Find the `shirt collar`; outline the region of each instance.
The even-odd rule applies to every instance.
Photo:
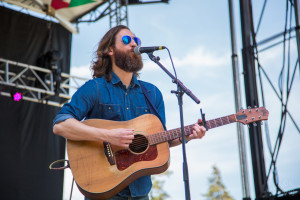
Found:
[[[112,76],[112,78],[111,83],[114,84],[122,83],[119,77],[112,71],[111,70]],[[138,81],[136,76],[133,74],[133,79],[132,77],[131,83],[129,87],[135,88],[133,87],[137,86],[141,86],[140,85],[139,81]]]

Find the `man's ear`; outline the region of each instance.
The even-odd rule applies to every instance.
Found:
[[[113,49],[114,48],[110,47],[108,49],[108,55],[111,56],[114,54]]]

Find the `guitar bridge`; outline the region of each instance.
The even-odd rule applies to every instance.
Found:
[[[111,164],[109,165],[115,165],[115,160],[114,155],[112,151],[111,146],[108,142],[103,142],[104,147],[104,151],[109,163]]]

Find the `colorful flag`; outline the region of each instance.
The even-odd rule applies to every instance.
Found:
[[[51,5],[53,8],[57,10],[63,8],[74,7],[84,5],[86,4],[95,2],[95,0],[52,0]]]

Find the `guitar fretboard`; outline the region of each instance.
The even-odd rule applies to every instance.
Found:
[[[160,143],[173,140],[178,138],[181,137],[181,128],[176,128],[178,129],[174,129],[158,133],[147,136],[148,139],[150,144],[151,145]],[[206,125],[208,130],[214,128],[232,123],[237,121],[234,113],[233,115],[230,115],[214,119],[206,121]],[[184,129],[185,136],[192,134],[192,127],[195,125],[193,124],[191,125],[185,126]],[[204,124],[199,124],[202,125]]]

